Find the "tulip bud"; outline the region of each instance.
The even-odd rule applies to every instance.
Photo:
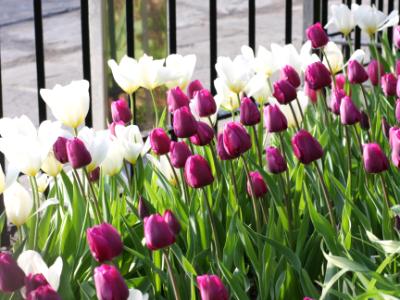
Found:
[[[150,140],[151,147],[153,152],[158,155],[163,155],[168,153],[170,149],[170,145],[171,141],[169,137],[164,130],[164,129],[160,128],[156,128],[151,131],[151,132],[149,136]]]
[[[341,100],[340,109],[340,113],[341,123],[345,125],[353,125],[360,121],[361,117],[361,113],[360,112],[353,102],[350,97],[346,96]]]
[[[249,196],[252,196],[252,186],[254,190],[254,197],[259,198],[263,197],[263,195],[267,193],[267,186],[261,174],[260,173],[255,171],[256,172],[251,172],[249,173],[249,177],[247,181],[247,192]]]
[[[171,89],[167,91],[167,97],[168,111],[173,112],[177,109],[184,106],[188,107],[189,105],[189,99],[181,89],[178,85],[177,87]]]
[[[97,167],[89,173],[89,178],[90,182],[97,182],[99,180],[100,174],[100,167]]]
[[[17,263],[9,253],[5,252],[0,252],[0,291],[5,293],[9,292],[13,292],[18,290],[24,286],[24,281],[25,275],[22,269],[18,265]]]
[[[226,152],[233,158],[237,157],[244,153],[251,148],[251,139],[245,128],[241,124],[237,122],[229,122],[224,125],[223,134],[223,141]]]
[[[4,195],[4,201],[5,209],[8,221],[12,223],[17,226],[21,226],[26,222],[30,215],[33,205],[33,201],[30,194],[23,186],[16,181],[10,187],[5,190]]]
[[[257,106],[250,98],[246,97],[244,97],[241,102],[240,109],[240,121],[243,125],[250,126],[257,124],[260,122],[260,113]]]
[[[170,154],[171,164],[172,164],[174,168],[183,168],[185,164],[188,157],[192,155],[191,151],[187,145],[184,141],[178,142],[176,142],[172,141],[170,147]]]
[[[125,123],[122,121],[113,121],[113,122],[109,124],[109,129],[110,133],[112,136],[116,136],[116,134],[115,129],[117,125],[125,126]]]
[[[382,129],[383,132],[386,138],[389,138],[389,134],[390,126],[385,117],[382,117],[381,123]]]
[[[144,234],[146,242],[146,246],[151,250],[156,250],[161,249],[167,247],[171,245],[175,242],[175,234],[171,230],[169,224],[165,221],[163,217],[158,214],[154,214],[144,219]]]
[[[397,79],[395,75],[391,73],[386,73],[388,74],[384,74],[381,78],[381,81],[382,89],[386,97],[387,96],[394,96],[396,95]]]
[[[400,99],[398,99],[396,100],[395,115],[396,119],[399,124],[400,122]]]
[[[378,86],[380,79],[379,81],[378,74],[380,74],[381,78],[384,74],[384,68],[382,64],[380,62],[378,65],[378,61],[374,59],[373,61],[372,59],[367,68],[367,72],[372,85],[376,86],[377,84]],[[379,66],[379,70],[378,68]]]
[[[314,90],[319,90],[330,85],[331,83],[331,76],[330,72],[323,63],[319,62],[315,62],[307,66],[305,73],[305,80],[307,83],[309,88],[313,89]]]
[[[301,82],[299,75],[295,69],[291,66],[290,65],[286,65],[281,69],[280,78],[281,80],[285,80],[289,82],[294,88],[298,88],[300,86]]]
[[[130,122],[132,118],[132,114],[128,104],[124,99],[120,99],[113,102],[112,102],[111,106],[111,110],[112,120],[115,122],[121,121],[125,123],[126,124]]]
[[[278,102],[282,104],[286,104],[296,99],[297,95],[296,88],[292,85],[291,85],[289,81],[285,80],[278,80],[280,81],[276,81],[273,85],[274,90],[273,95],[278,101]]]
[[[323,155],[323,149],[319,143],[307,130],[301,130],[295,134],[291,141],[292,147],[295,155],[302,164],[308,164],[316,160],[320,159]]]
[[[310,88],[307,82],[305,82],[304,85],[304,91],[305,95],[309,97],[310,101],[315,104],[317,101],[318,100],[317,93],[316,91]]]
[[[49,177],[45,174],[42,173],[42,174],[36,176],[37,186],[39,194],[40,193],[44,193],[46,190],[49,184]]]
[[[360,125],[362,129],[367,130],[371,129],[370,128],[370,124],[368,115],[363,111],[361,111]]]
[[[191,136],[190,139],[191,143],[200,146],[208,145],[212,140],[214,136],[214,130],[206,123],[198,120],[197,125],[197,133]]]
[[[346,78],[344,74],[337,74],[335,77],[336,84],[336,88],[336,89],[343,90],[344,90],[346,82]],[[333,86],[332,87],[333,90],[335,87]]]
[[[395,228],[399,233],[400,231],[400,216],[398,215],[396,215],[395,218]]]
[[[66,146],[67,150],[68,160],[73,168],[76,169],[89,165],[92,159],[90,154],[85,145],[79,138],[73,138],[69,140],[68,139]]]
[[[113,226],[107,223],[103,223],[101,224],[87,229],[87,241],[90,249],[93,256],[98,262],[111,261],[115,257],[121,254],[123,249],[123,245],[120,234],[118,232]]]
[[[94,279],[96,290],[96,295],[99,300],[124,300],[128,299],[129,295],[129,291],[127,286],[123,278],[120,273],[115,266],[104,264],[94,269]]]
[[[188,107],[182,107],[176,110],[175,111],[173,117],[173,129],[175,133],[176,136],[182,138],[187,138],[197,133],[197,122]]]
[[[400,129],[395,127],[394,127],[390,129],[389,137],[391,138],[389,139],[391,150],[391,158],[394,165],[398,168],[400,168]]]
[[[398,60],[397,59],[395,68],[396,72],[396,75],[399,76],[400,74],[400,60]]]
[[[201,296],[201,300],[228,300],[229,296],[227,289],[226,289],[221,280],[218,276],[214,275],[201,275],[196,278],[198,286]]]
[[[264,108],[264,124],[266,128],[269,133],[285,131],[288,127],[287,119],[280,109],[278,105],[270,104]]]
[[[195,92],[196,92],[203,89],[203,87],[200,81],[199,80],[195,80],[191,82],[190,82],[187,89],[188,98],[193,99]]]
[[[315,300],[312,298],[308,297],[304,297],[303,300]]]
[[[400,26],[398,25],[393,28],[393,43],[399,50],[400,48]]]
[[[343,98],[347,96],[346,95],[345,91],[340,89],[336,89],[331,93],[330,108],[333,114],[340,115],[340,106]]]
[[[177,220],[175,216],[172,212],[171,210],[166,210],[164,213],[163,217],[165,222],[169,225],[171,231],[176,235],[178,235],[181,229],[181,227],[178,220]]]
[[[283,172],[287,170],[287,164],[285,159],[277,148],[273,147],[267,147],[266,150],[266,158],[268,171],[274,174],[278,174]]]
[[[216,113],[217,109],[216,103],[214,98],[209,90],[205,89],[197,90],[194,94],[194,100],[195,108],[197,112],[200,117],[207,117],[212,115]]]
[[[380,144],[374,143],[363,144],[363,157],[364,167],[367,173],[379,173],[385,171],[389,168],[389,162],[387,158],[379,145]]]
[[[233,158],[233,157],[228,154],[225,149],[223,141],[223,135],[221,132],[219,135],[218,133],[217,146],[217,151],[218,155],[221,160],[229,160]]]
[[[199,155],[191,155],[187,160],[185,164],[184,173],[185,180],[188,185],[193,188],[200,188],[212,184],[214,178],[211,171],[209,164],[206,159]]]
[[[35,290],[41,286],[45,286],[49,284],[43,274],[31,274],[33,273],[29,274],[25,277],[25,292],[27,296],[30,292]]]
[[[28,294],[26,299],[29,300],[61,300],[61,298],[55,290],[49,285],[43,285],[32,291]]]
[[[306,28],[306,33],[307,37],[311,42],[313,48],[315,49],[323,47],[329,42],[329,38],[327,34],[319,22],[318,22]]]
[[[138,205],[138,209],[137,207],[139,218],[142,219],[142,220],[150,215],[146,202],[142,196],[139,196]]]
[[[64,164],[68,162],[68,158],[66,146],[68,139],[63,137],[58,137],[56,141],[53,145],[53,150],[55,158],[61,163]]]
[[[348,74],[349,82],[353,84],[361,84],[366,81],[368,80],[368,75],[363,66],[356,60],[350,60],[348,64]]]

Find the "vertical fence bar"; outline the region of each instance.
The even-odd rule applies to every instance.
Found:
[[[115,31],[114,4],[114,0],[108,0],[107,3],[108,23],[108,35],[110,51],[110,58],[115,60],[117,59],[116,54],[116,38]]]
[[[83,72],[83,77],[91,84],[91,75],[90,54],[90,45],[89,22],[89,17],[88,0],[81,0],[81,28],[82,50]],[[88,114],[86,118],[86,124],[90,127],[92,126],[93,122],[92,112],[91,85],[89,86],[90,103],[89,110]]]
[[[361,46],[361,29],[357,26],[356,25],[355,32],[355,36],[354,45],[355,49],[359,49]],[[357,5],[358,4],[361,4],[361,0],[356,0]]]
[[[135,55],[135,47],[134,26],[134,8],[133,1],[135,0],[126,0],[126,28],[127,32],[126,36],[127,40],[126,39],[127,49],[127,54],[128,56],[133,58]],[[134,94],[133,96],[133,108],[134,106],[133,113],[133,123],[137,125],[137,115],[136,102],[136,98]]]
[[[286,0],[285,3],[285,44],[288,44],[292,42],[292,5],[292,0]]]
[[[1,236],[0,246],[4,247],[9,246],[10,242],[9,236],[7,232],[7,223],[3,228],[2,232],[1,233],[0,232]],[[3,105],[2,88],[1,59],[1,46],[0,48],[0,118],[4,117],[3,116]],[[4,212],[5,207],[4,206],[3,195],[4,194],[0,195],[0,214]],[[3,168],[5,167],[3,154],[0,154],[0,163]]]
[[[387,30],[389,44],[392,45],[392,40],[393,28],[391,27],[390,26]],[[388,14],[390,14],[394,9],[394,0],[388,0]]]
[[[176,26],[176,0],[169,0],[168,3],[169,24],[169,54],[172,54],[177,52],[177,47]]]
[[[46,112],[46,106],[45,102],[41,100],[40,93],[39,94],[40,89],[45,87],[45,76],[44,55],[43,36],[42,13],[42,5],[41,7],[42,1],[40,0],[33,0],[34,12],[34,21],[35,43],[36,60],[37,82],[38,108],[39,114],[39,122],[45,121],[47,117]]]
[[[321,11],[321,22],[322,26],[325,26],[327,22],[328,18],[328,0],[322,0]]]
[[[315,23],[319,21],[320,21],[320,0],[312,0],[313,2],[313,23]]]
[[[378,9],[382,11],[383,11],[383,0],[378,0]]]
[[[254,50],[255,50],[256,30],[256,15],[255,4],[255,0],[249,0],[248,5],[249,3],[248,12],[248,23],[249,29],[248,27],[249,32],[248,33],[249,43],[249,47],[250,47]]]
[[[215,94],[215,88],[213,84],[217,76],[215,68],[215,66],[217,59],[217,0],[210,0],[209,3],[209,24],[210,46],[210,87],[213,94]]]

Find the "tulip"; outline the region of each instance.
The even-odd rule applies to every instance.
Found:
[[[120,273],[115,266],[111,265],[102,264],[102,265],[94,269],[94,279],[96,290],[96,295],[99,300],[124,300],[128,299],[129,291],[127,286],[123,278]]]
[[[44,193],[46,190],[48,186],[49,182],[49,177],[45,174],[41,174],[38,176],[37,174],[36,178],[38,191],[40,193]]]
[[[346,95],[345,91],[340,89],[335,89],[337,90],[333,90],[333,91],[331,94],[330,108],[333,113],[337,115],[340,115],[340,106],[343,98],[347,96]]]
[[[334,27],[334,30],[336,30],[340,32],[345,36],[349,35],[352,30],[354,29],[355,25],[355,23],[353,15],[351,11],[348,6],[344,4],[339,4],[337,5],[333,4],[335,5],[331,5],[331,12],[332,16],[331,18],[325,26],[325,28]]]
[[[380,144],[374,143],[363,144],[363,159],[364,167],[367,173],[379,173],[385,171],[389,168],[389,162],[387,158],[379,145]]]
[[[190,82],[187,89],[187,94],[190,99],[193,99],[196,92],[205,88],[203,87],[202,83],[198,80],[195,80],[191,82]]]
[[[92,159],[90,163],[86,168],[89,173],[99,167],[106,157],[111,143],[110,134],[110,130],[95,130],[91,128],[85,127],[80,130],[78,134],[78,138],[83,141],[86,147],[90,154]],[[114,127],[114,133],[116,134],[115,130],[119,127],[123,127],[124,124]]]
[[[150,142],[152,150],[155,154],[159,155],[163,155],[168,153],[170,149],[170,145],[171,141],[169,137],[162,128],[156,128],[151,131],[149,138],[150,136]]]
[[[342,98],[340,106],[340,113],[341,123],[345,125],[353,125],[360,121],[361,117],[361,113],[360,112],[353,102],[350,97],[346,96]]]
[[[43,274],[31,274],[33,273],[29,274],[25,277],[25,291],[26,295],[29,295],[30,292],[35,290],[41,286],[45,286],[49,284]]]
[[[323,63],[325,66],[330,72],[333,75],[342,71],[344,65],[343,64],[344,59],[342,49],[335,43],[331,41],[324,47],[324,52]]]
[[[266,150],[266,158],[268,171],[274,174],[278,174],[283,172],[287,170],[287,164],[285,159],[277,148],[273,147],[267,147]]]
[[[285,80],[278,80],[280,81],[276,81],[273,85],[274,89],[273,95],[278,101],[278,102],[282,104],[286,104],[296,99],[297,95],[295,87],[291,85],[289,81]]]
[[[23,271],[17,264],[13,258],[9,253],[5,252],[0,252],[0,291],[4,293],[17,291],[24,286],[24,281],[25,275]]]
[[[249,196],[252,196],[252,188],[253,186],[254,193],[254,197],[259,198],[263,197],[263,195],[267,193],[267,186],[261,174],[260,173],[255,171],[256,172],[250,172],[249,175],[250,178],[247,181],[247,192]]]
[[[58,137],[53,146],[53,150],[55,158],[61,163],[64,164],[68,162],[68,156],[66,146],[68,139],[64,137]]]
[[[288,127],[287,119],[280,109],[278,105],[276,105],[270,104],[264,108],[264,120],[265,126],[267,130],[269,133],[285,131]]]
[[[144,234],[146,242],[146,246],[151,250],[156,250],[161,249],[167,247],[171,245],[175,242],[175,234],[171,230],[170,225],[165,221],[163,217],[158,214],[154,214],[144,219]]]
[[[116,136],[115,128],[119,125],[120,126],[125,126],[125,123],[122,121],[113,121],[113,122],[109,124],[108,129],[109,127],[109,132],[110,132],[112,136]]]
[[[229,122],[224,125],[223,134],[223,142],[226,152],[233,158],[237,157],[244,153],[251,148],[251,139],[245,128],[241,124],[237,122]]]
[[[258,103],[262,105],[265,103],[268,98],[272,96],[272,92],[270,88],[267,80],[265,74],[260,73],[256,73],[258,74],[253,75],[247,84],[244,89],[244,93],[247,97],[251,97],[253,99]]]
[[[89,110],[89,82],[86,80],[82,80],[78,81],[73,81],[68,85],[65,86],[57,85],[52,89],[41,89],[40,94],[44,101],[50,108],[55,118],[66,126],[73,128],[77,128],[84,122]]]
[[[397,128],[394,127],[390,129],[389,137],[390,135],[390,146],[392,151],[391,154],[391,158],[394,165],[398,168],[400,168],[400,130]]]
[[[240,100],[238,96],[239,95],[234,92],[233,92],[226,86],[224,81],[220,78],[216,78],[214,82],[214,85],[217,92],[217,95],[215,95],[215,101],[219,103],[222,108],[228,111],[233,111],[240,107]]]
[[[189,106],[189,98],[185,94],[180,88],[181,87],[177,86],[167,91],[167,97],[168,111],[173,112],[180,107]]]
[[[94,258],[99,262],[110,261],[121,254],[123,249],[123,245],[120,234],[118,232],[113,226],[107,223],[104,223],[87,229],[87,241],[91,252]]]
[[[132,118],[132,114],[129,107],[128,103],[124,99],[120,99],[113,102],[112,102],[111,106],[111,110],[112,120],[115,122],[121,121],[125,123],[126,124],[130,122]]]
[[[190,141],[194,144],[200,146],[208,145],[212,140],[214,136],[214,130],[208,124],[204,122],[198,121],[197,124],[197,133],[190,137]]]
[[[66,146],[68,158],[68,160],[73,168],[76,169],[89,165],[92,159],[90,154],[82,140],[78,138],[74,138],[67,141]]]
[[[388,74],[384,74],[381,78],[381,81],[382,89],[386,97],[387,96],[394,96],[396,95],[397,79],[395,75],[391,73],[386,73]]]
[[[397,81],[396,88],[396,93],[397,97],[400,97],[399,94],[400,96],[400,76]]]
[[[368,115],[363,111],[361,111],[360,125],[362,129],[367,130],[371,129],[370,128],[370,124]]]
[[[170,154],[171,164],[172,164],[174,168],[183,168],[185,165],[187,158],[193,154],[191,152],[185,141],[177,142],[172,141],[170,145]]]
[[[395,116],[398,123],[399,122],[400,124],[400,99],[397,99],[396,102],[395,112]]]
[[[353,84],[361,84],[366,81],[368,80],[368,75],[364,68],[359,62],[355,60],[351,60],[348,64],[348,74],[349,82]]]
[[[400,48],[400,26],[395,26],[393,29],[393,43],[399,50]]]
[[[63,166],[56,158],[53,151],[50,151],[46,158],[43,162],[41,168],[46,174],[52,177],[56,177],[61,171],[63,167]]]
[[[115,135],[121,147],[123,152],[123,156],[125,160],[132,164],[135,164],[142,151],[144,147],[143,137],[142,136],[138,126],[134,125],[124,126],[119,125],[115,127]]]
[[[215,64],[215,68],[217,72],[218,77],[227,88],[233,93],[237,94],[241,92],[244,88],[251,77],[252,71],[249,65],[242,57],[238,56],[233,60],[228,57],[223,57],[221,56],[217,58],[217,63]]]
[[[323,149],[319,143],[307,130],[301,130],[295,134],[291,141],[292,147],[295,155],[302,164],[308,164],[316,160],[320,159],[323,155]]]
[[[400,75],[400,60],[397,60],[396,63],[395,69],[396,71],[396,75]]]
[[[293,87],[297,88],[300,86],[301,82],[299,75],[295,69],[291,66],[289,65],[285,65],[281,70],[280,79],[283,80],[287,80]]]
[[[372,85],[376,86],[379,84],[380,80],[378,73],[382,77],[384,74],[384,68],[382,64],[380,62],[378,65],[378,61],[374,59],[372,60],[371,60],[367,68],[367,72]]]
[[[164,213],[163,217],[164,221],[168,224],[171,231],[176,235],[178,235],[181,229],[179,222],[171,210],[166,210]]]
[[[102,162],[100,166],[103,173],[104,174],[109,176],[113,176],[119,173],[121,170],[123,166],[124,160],[124,149],[121,144],[118,140],[112,140],[112,141],[109,146],[106,156]]]
[[[97,182],[99,180],[100,174],[100,167],[96,167],[94,170],[89,173],[89,178],[90,182]]]
[[[388,137],[389,139],[389,134],[390,126],[385,117],[382,117],[381,124],[382,129],[383,133],[387,139]]]
[[[138,212],[139,218],[143,220],[144,219],[150,215],[150,214],[145,201],[143,197],[141,196],[139,196],[138,205]]]
[[[31,211],[33,207],[33,201],[30,194],[28,192],[23,186],[16,181],[10,187],[5,190],[4,195],[4,204],[7,217],[8,221],[12,223],[17,226],[21,226],[26,222],[30,215]]]
[[[185,180],[188,185],[193,188],[200,188],[212,184],[214,178],[211,171],[209,164],[206,159],[199,155],[191,155],[187,160],[185,164],[184,172]]]
[[[396,215],[395,218],[395,228],[399,233],[400,231],[400,216],[398,215]]]
[[[229,296],[227,289],[226,289],[221,280],[218,276],[214,275],[201,275],[196,278],[198,286],[201,296],[201,300],[228,300]]]
[[[310,88],[307,82],[305,82],[304,85],[304,92],[306,96],[308,96],[312,103],[316,103],[318,99],[316,90]]]
[[[29,300],[61,300],[61,298],[53,288],[49,285],[43,285],[32,291],[28,294],[26,299]]]
[[[223,141],[223,135],[221,132],[219,135],[218,133],[217,144],[217,151],[218,155],[221,160],[229,160],[233,158],[233,157],[229,155],[225,149]]]
[[[312,47],[316,49],[319,48],[323,47],[328,43],[329,39],[328,35],[322,27],[320,23],[318,22],[313,25],[309,26],[306,30],[306,34],[308,39],[311,41]]]
[[[197,57],[196,59],[196,55],[191,54],[189,55],[183,56],[179,54],[170,54],[166,59],[166,69],[172,72],[170,76],[175,78],[169,79],[166,83],[166,87],[170,88],[178,86],[183,90],[185,89],[189,82],[192,77],[195,68]]]
[[[275,53],[272,51],[267,50],[264,46],[259,46],[257,51],[257,55],[254,59],[254,68],[257,73],[262,74],[263,74],[265,79],[271,77],[275,72],[279,70],[279,65],[277,61]],[[271,50],[275,50],[271,46]],[[282,55],[282,51],[278,51],[281,53]]]
[[[241,102],[240,111],[240,122],[244,125],[248,126],[252,126],[259,123],[260,121],[260,114],[259,110],[257,106],[250,98],[246,97],[244,97]]]
[[[337,74],[335,77],[336,84],[336,88],[339,89],[344,90],[346,82],[346,78],[344,74]],[[332,86],[332,89],[334,89],[334,86]]]
[[[187,138],[197,133],[197,122],[188,107],[182,107],[176,110],[175,111],[173,117],[173,129],[176,136],[180,138]]]
[[[315,62],[307,66],[305,73],[305,80],[307,83],[309,88],[313,89],[314,90],[319,90],[330,85],[331,83],[331,76],[330,72],[325,66],[325,65],[320,62]]]
[[[195,93],[193,98],[195,109],[197,113],[200,117],[207,117],[212,115],[216,113],[217,109],[216,103],[214,98],[209,90],[205,89],[201,89],[203,90],[200,90]]]
[[[169,162],[167,156],[165,155],[159,156],[157,159],[155,156],[147,154],[146,157],[153,165],[155,169],[159,171],[167,180],[171,185],[176,186],[178,182],[177,183],[177,179],[176,175],[180,176],[176,169],[174,174],[173,168]],[[165,188],[165,184],[160,181],[158,181],[159,185],[163,188]]]
[[[303,300],[315,300],[313,298],[309,297],[304,297]]]
[[[108,65],[112,72],[114,79],[119,86],[123,90],[130,95],[134,93],[138,89],[140,85],[140,81],[139,76],[140,76],[138,64],[136,60],[125,55],[124,55],[119,64],[119,65],[113,60],[108,60]]]

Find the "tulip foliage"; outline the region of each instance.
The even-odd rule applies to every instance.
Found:
[[[385,15],[374,7],[354,5],[351,10],[346,5],[334,5],[328,26],[335,26],[352,48],[351,34],[356,25],[370,38],[370,49],[353,51],[348,62],[338,46],[330,40],[321,24],[312,25],[306,31],[308,39],[299,52],[293,45],[261,47],[256,52],[244,45],[236,58],[219,57],[216,66],[215,95],[198,80],[191,81],[196,56],[171,55],[165,60],[156,60],[146,55],[137,60],[125,56],[119,63],[110,60],[109,65],[116,82],[127,95],[127,99],[116,99],[111,106],[112,121],[107,130],[97,130],[84,126],[89,100],[88,83],[82,80],[41,92],[43,99],[50,107],[56,121],[45,121],[37,129],[26,116],[0,119],[0,150],[7,159],[7,171],[0,170],[0,192],[4,193],[5,212],[0,218],[0,229],[12,229],[11,245],[0,253],[0,299],[200,299],[204,300],[247,299],[400,299],[399,263],[400,245],[400,190],[398,186],[400,162],[400,42],[399,27],[394,28],[393,47],[389,46],[387,34],[380,36],[381,50],[377,50],[377,32],[398,23],[398,13]],[[166,85],[165,110],[157,112],[154,128],[145,139],[133,119],[132,94],[139,89],[148,89],[155,105],[154,90]],[[217,124],[216,117],[220,110],[231,112],[230,118]],[[172,114],[172,123],[167,122],[167,114]]]

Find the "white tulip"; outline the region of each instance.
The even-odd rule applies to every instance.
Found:
[[[114,139],[110,144],[105,158],[102,162],[100,166],[103,173],[106,175],[112,176],[118,174],[121,170],[123,166],[124,158],[124,150],[120,142],[116,139]]]
[[[332,73],[335,74],[339,72],[343,69],[343,55],[341,50],[335,43],[330,41],[325,47],[324,50],[326,57],[324,56],[323,60],[323,64],[329,69],[331,68]]]
[[[147,293],[143,294],[140,290],[136,289],[129,289],[129,295],[128,300],[148,300],[148,296],[149,297]]]
[[[119,64],[119,66],[114,59],[108,60],[108,65],[112,72],[114,79],[119,86],[123,90],[128,94],[134,93],[140,86],[140,82],[139,78],[140,78],[139,66],[137,60],[124,55]]]
[[[44,101],[50,108],[55,118],[61,122],[66,126],[73,128],[76,128],[84,122],[89,110],[89,82],[86,80],[80,80],[78,81],[73,81],[69,84],[65,86],[57,85],[52,89],[41,89],[40,94]]]
[[[273,53],[262,46],[259,46],[257,51],[257,55],[254,59],[254,62],[253,67],[255,72],[261,74],[265,76],[265,78],[270,78],[278,69]],[[251,53],[248,50],[247,48],[247,53]],[[243,50],[242,48],[242,52],[243,54]]]
[[[315,62],[320,61],[319,57],[314,53],[312,53],[312,48],[311,41],[307,40],[302,46],[300,50],[300,52],[301,70],[303,72],[306,70],[307,66]]]
[[[49,179],[48,175],[43,173],[38,176],[36,176],[36,179],[39,193],[44,193],[47,188],[49,184]]]
[[[179,79],[179,75],[164,66],[165,59],[154,60],[152,56],[147,56],[145,53],[139,60],[138,62],[140,86],[149,90],[152,90],[159,86],[163,85],[168,82]]]
[[[176,178],[174,174],[173,170],[167,159],[166,155],[162,155],[157,158],[147,153],[146,157],[152,164],[154,169],[161,173],[161,174],[171,185],[176,186],[177,184]],[[166,188],[162,180],[161,181],[159,177],[158,184],[161,188]],[[180,174],[180,173],[178,169],[175,169],[175,172],[179,178]]]
[[[16,181],[8,188],[4,192],[4,202],[7,219],[12,223],[17,226],[21,226],[26,222],[29,217],[32,210],[33,205],[33,201],[30,194],[23,186]]]
[[[15,182],[18,177],[19,173],[19,170],[14,166],[10,164],[9,163],[7,170],[7,174],[6,176],[1,165],[0,166],[0,194],[1,194],[9,187]]]
[[[4,174],[2,166],[0,164],[0,194],[3,193],[6,188],[6,181],[5,174]]]
[[[138,126],[134,125],[130,125],[126,127],[118,124],[115,128],[116,137],[123,149],[123,156],[126,160],[132,164],[135,164],[142,151],[144,144],[142,136]]]
[[[215,101],[219,101],[218,102],[223,109],[230,111],[236,110],[240,105],[240,103],[238,95],[232,91],[226,86],[224,81],[220,78],[216,78],[214,82],[214,85],[217,92],[217,95],[214,96]]]
[[[47,156],[42,163],[41,169],[48,175],[52,177],[56,177],[61,171],[63,167],[63,165],[55,158],[54,153],[53,151],[50,151]]]
[[[272,96],[272,93],[268,83],[268,79],[266,79],[264,75],[260,73],[258,73],[252,77],[249,81],[244,89],[245,92],[248,97],[253,97],[257,102],[262,104],[263,103],[268,99],[268,97]]]
[[[232,60],[228,57],[218,57],[217,62],[215,68],[218,74],[218,79],[222,81],[227,88],[233,93],[238,94],[243,90],[247,83],[250,79],[252,74],[252,70],[248,63],[247,59],[244,56],[240,55],[236,56],[234,60]]]
[[[332,14],[331,18],[325,26],[325,28],[333,27],[335,31],[336,30],[340,32],[345,36],[346,36],[353,30],[355,26],[355,22],[354,17],[352,12],[347,5],[343,4],[339,4],[339,5],[334,4],[332,5],[331,6],[331,14]]]
[[[110,142],[110,134],[108,130],[104,130],[96,131],[92,128],[84,127],[78,132],[78,138],[82,140],[90,154],[92,159],[90,164],[86,167],[89,173],[95,169],[102,163],[106,156],[109,148]]]
[[[28,250],[21,253],[17,259],[17,263],[22,270],[23,270],[26,275],[31,274],[43,274],[43,275],[54,290],[58,291],[63,265],[62,257],[58,257],[55,261],[52,266],[48,267],[46,263],[43,260],[41,256],[38,252],[32,250]]]
[[[357,25],[366,33],[371,37],[377,32],[389,27],[396,25],[399,21],[399,16],[397,10],[393,10],[388,16],[384,13],[380,11],[374,6],[364,5],[360,5],[353,3],[351,7],[351,10],[354,16],[354,19]]]
[[[190,55],[184,56],[177,54],[170,54],[166,59],[166,67],[172,72],[176,73],[179,77],[175,80],[170,81],[166,83],[167,88],[172,88],[178,86],[183,90],[185,90],[192,77],[196,63],[196,55]]]

